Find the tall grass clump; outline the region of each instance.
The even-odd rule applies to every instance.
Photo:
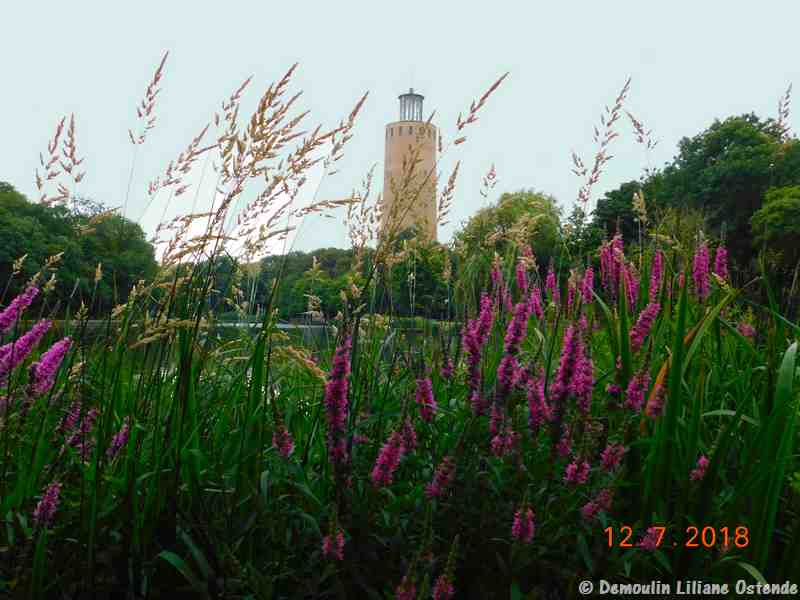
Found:
[[[383,215],[370,197],[371,173],[352,199],[292,207],[310,166],[321,160],[327,169],[341,156],[366,94],[337,128],[298,131],[306,112],[294,113],[299,94],[288,95],[294,68],[263,93],[251,118],[240,124],[239,104],[249,79],[223,103],[222,110],[148,189],[153,201],[186,193],[183,177],[201,154],[219,152],[218,194],[210,212],[185,215],[162,225],[163,265],[156,279],[139,283],[90,336],[87,307],[63,315],[49,302],[44,277],[51,264],[0,311],[0,453],[0,584],[4,591],[36,597],[74,596],[91,592],[131,597],[296,598],[433,598],[570,597],[583,579],[626,581],[697,579],[722,583],[745,578],[780,582],[800,570],[800,510],[791,477],[797,471],[798,327],[769,306],[745,302],[743,291],[760,286],[773,298],[766,275],[735,289],[719,242],[701,237],[693,247],[682,246],[645,223],[637,241],[615,236],[584,256],[566,256],[542,270],[529,246],[518,240],[484,272],[462,253],[446,269],[451,315],[435,328],[404,332],[375,307],[385,305],[383,282],[400,253],[434,251],[421,242],[399,243],[401,215]],[[232,239],[242,242],[241,270],[287,230],[280,221],[345,205],[355,263],[327,341],[302,346],[280,330],[273,308],[277,282],[257,323],[248,332],[220,339],[209,299],[219,295],[247,314],[246,297],[236,282],[219,290],[213,265],[229,255]],[[163,60],[139,107],[142,131],[130,135],[135,148],[150,139]],[[396,189],[412,206],[434,173],[419,173],[414,149]],[[455,149],[504,75],[456,123]],[[606,158],[600,154],[591,173],[575,158],[586,204]],[[437,202],[443,219],[454,193],[458,163]],[[628,81],[614,106],[603,149],[628,91]],[[390,224],[380,237],[374,226],[381,220]]]

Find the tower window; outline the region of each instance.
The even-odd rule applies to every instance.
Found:
[[[413,132],[413,127],[411,126],[409,126],[409,134],[412,134]]]

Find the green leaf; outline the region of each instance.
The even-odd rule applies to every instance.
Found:
[[[167,550],[163,550],[156,556],[171,564],[174,568],[180,572],[191,586],[198,590],[205,588],[193,571],[182,558],[173,552]]]
[[[736,564],[746,571],[758,582],[767,585],[768,583],[761,573],[756,567],[751,564],[743,562],[737,562]]]

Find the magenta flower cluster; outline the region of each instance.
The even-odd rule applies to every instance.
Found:
[[[329,459],[333,465],[342,465],[347,462],[347,448],[345,436],[345,431],[348,414],[348,379],[350,372],[350,361],[351,339],[348,335],[336,349],[328,379],[326,383],[324,401],[328,427],[327,440]]]
[[[714,272],[717,276],[724,280],[728,279],[728,253],[726,247],[722,245],[717,247],[715,254]]]
[[[658,547],[658,543],[660,535],[658,529],[655,527],[649,527],[639,542],[638,546],[645,550],[650,551],[655,551]]]
[[[71,338],[65,337],[57,342],[40,357],[39,361],[30,366],[30,389],[33,396],[38,397],[46,393],[54,384],[56,375],[61,364],[72,344]]]
[[[130,417],[126,417],[120,430],[113,436],[110,444],[106,452],[107,457],[110,459],[114,458],[127,443],[129,438],[130,424]]]
[[[432,421],[437,409],[437,405],[433,393],[432,382],[430,378],[427,377],[416,380],[416,393],[415,398],[420,410],[420,415],[423,420],[428,422]]]
[[[614,471],[619,465],[627,450],[628,449],[621,444],[616,443],[612,443],[607,445],[601,454],[601,464],[603,469],[608,472]]]
[[[546,275],[545,286],[546,291],[550,294],[550,299],[554,304],[558,305],[560,300],[560,293],[558,285],[552,264],[551,264]]]
[[[536,284],[533,288],[529,301],[531,306],[531,309],[537,318],[537,319],[541,320],[544,314],[543,309],[542,293],[540,287]]]
[[[417,600],[417,589],[414,580],[408,577],[410,575],[405,575],[401,581],[395,592],[396,600]]]
[[[494,316],[491,300],[485,293],[481,296],[480,310],[477,318],[469,321],[465,326],[462,335],[463,342],[468,368],[468,381],[471,399],[475,400],[475,394],[480,392],[481,382],[481,376],[480,365],[483,348],[488,340],[492,328]],[[477,408],[473,403],[473,411]]]
[[[652,393],[650,399],[649,399],[645,408],[645,414],[650,418],[656,418],[662,415],[663,413],[666,397],[666,388],[663,384],[657,383],[654,393]]]
[[[432,594],[433,600],[450,600],[453,596],[455,592],[454,587],[447,574],[441,574],[435,582]]]
[[[585,271],[581,284],[581,294],[582,300],[585,305],[590,305],[593,299],[594,281],[594,273],[593,269],[590,265]]]
[[[283,422],[278,422],[273,433],[272,442],[273,446],[277,448],[282,457],[288,459],[294,450],[294,442],[291,435],[286,426]]]
[[[4,382],[13,369],[23,362],[31,352],[35,346],[39,343],[51,326],[51,322],[47,320],[41,320],[35,324],[32,328],[18,339],[8,343],[0,347],[0,383]]]
[[[649,293],[649,299],[651,303],[657,302],[660,290],[663,272],[663,253],[659,250],[657,250],[654,255],[651,267]]]
[[[536,435],[540,427],[552,419],[552,413],[545,399],[544,388],[544,377],[540,376],[531,380],[528,385],[527,394],[529,413],[529,427],[533,435]]]
[[[619,281],[624,261],[624,247],[621,235],[617,234],[611,241],[603,244],[600,249],[600,257],[601,279],[603,286],[611,297],[615,298],[619,287]]]
[[[512,525],[512,538],[522,543],[527,544],[531,543],[535,532],[534,513],[533,508],[522,506],[516,511]]]
[[[82,460],[88,460],[90,454],[94,446],[94,442],[89,436],[99,415],[99,411],[95,408],[90,408],[84,415],[78,427],[73,424],[78,421],[73,419],[72,409],[68,417],[68,422],[73,423],[72,427],[66,430],[66,446],[76,448]],[[79,404],[77,410],[78,415],[82,412]],[[75,409],[75,403],[72,408]]]
[[[520,437],[510,426],[506,426],[493,437],[490,443],[491,450],[494,455],[499,458],[508,455],[512,453],[516,444]]]
[[[340,561],[344,560],[344,548],[345,542],[343,530],[339,529],[335,535],[331,534],[325,536],[322,541],[322,551],[323,557]]]
[[[388,486],[392,484],[394,474],[400,463],[402,457],[406,450],[404,441],[402,431],[394,431],[386,442],[382,447],[375,462],[371,475],[372,483],[377,487],[381,487]]]
[[[588,462],[584,460],[579,464],[577,460],[575,460],[567,465],[565,470],[564,481],[569,484],[575,485],[580,484],[585,484],[588,478],[591,468]]]
[[[41,499],[37,504],[33,512],[33,520],[37,525],[46,527],[52,524],[53,519],[59,503],[59,498],[62,484],[58,482],[52,482],[45,490]]]
[[[692,274],[695,292],[700,300],[705,300],[708,296],[710,292],[709,279],[709,252],[706,242],[701,242],[696,251],[693,260],[693,269]]]
[[[39,291],[36,286],[31,285],[23,292],[14,298],[7,308],[0,312],[0,335],[6,333],[16,323],[20,316],[30,305],[37,295]]]
[[[595,498],[584,505],[581,510],[581,514],[585,520],[590,521],[595,520],[597,514],[602,511],[607,512],[610,510],[613,500],[613,491],[607,487],[598,492]]]
[[[690,473],[690,479],[693,481],[697,481],[703,479],[710,461],[705,455],[701,455],[697,461],[696,467]]]
[[[426,485],[425,492],[426,496],[430,499],[437,497],[441,497],[447,490],[454,480],[455,474],[455,463],[452,457],[446,455],[437,468],[433,478],[432,482]]]
[[[630,331],[630,343],[631,351],[635,353],[642,347],[645,339],[649,333],[656,318],[660,310],[660,304],[651,302],[641,312],[637,321]]]
[[[636,413],[640,412],[645,403],[645,395],[649,387],[650,381],[650,374],[645,366],[640,371],[635,374],[629,383],[625,393],[625,405]]]

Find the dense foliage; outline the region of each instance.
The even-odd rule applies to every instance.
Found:
[[[0,280],[10,283],[9,293],[20,293],[25,279],[33,276],[50,257],[62,254],[47,277],[54,275],[55,290],[51,300],[59,304],[62,311],[69,307],[74,310],[93,297],[92,314],[104,314],[116,305],[125,301],[132,286],[141,279],[150,281],[156,272],[153,247],[146,241],[142,229],[136,224],[116,214],[104,214],[102,209],[90,200],[79,199],[69,208],[62,205],[49,206],[30,202],[8,183],[0,182]],[[25,260],[18,266],[21,279],[11,277],[15,261],[24,256]],[[95,283],[99,264],[101,272],[99,279]]]

